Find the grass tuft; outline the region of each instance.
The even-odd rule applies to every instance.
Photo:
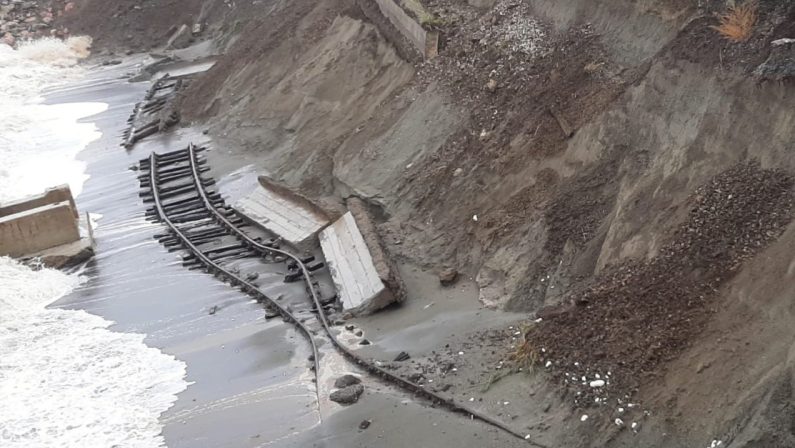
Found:
[[[523,326],[522,331],[523,337],[521,343],[519,343],[515,350],[508,358],[517,368],[532,369],[532,367],[538,363],[540,358],[540,354],[532,344],[527,336],[530,330],[530,326]]]
[[[720,35],[729,40],[736,43],[745,41],[749,39],[752,33],[757,20],[758,4],[756,0],[746,0],[741,4],[736,4],[732,1],[725,12],[718,15],[719,25],[713,27]]]

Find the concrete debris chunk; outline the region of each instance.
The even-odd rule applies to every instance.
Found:
[[[93,237],[90,219],[86,215],[85,224],[88,234],[85,238],[81,234],[81,221],[68,184],[46,190],[43,194],[26,197],[18,200],[0,204],[0,256],[8,256],[20,258],[39,258],[42,263],[50,267],[60,268],[75,265],[89,259],[94,253]]]
[[[322,231],[320,235],[320,243],[344,311],[353,315],[365,315],[370,314],[392,303],[401,301],[405,295],[405,290],[396,268],[382,246],[374,225],[365,209],[365,205],[359,201],[348,200],[348,206],[351,211]]]

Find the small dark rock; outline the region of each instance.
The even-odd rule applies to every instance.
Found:
[[[345,328],[348,331],[353,331],[355,329],[354,325],[346,325]]]
[[[267,308],[265,314],[265,318],[268,319],[270,319],[278,316],[281,314],[276,310],[271,308]]]
[[[414,383],[418,383],[422,381],[424,377],[422,373],[417,372],[408,376],[408,380]]]
[[[320,303],[323,305],[329,305],[334,304],[337,300],[338,296],[335,294],[325,298],[321,298]]]
[[[349,374],[346,374],[336,379],[335,384],[334,382],[334,387],[340,389],[356,384],[360,384],[361,382],[360,378]]]
[[[394,359],[394,361],[399,362],[405,361],[409,359],[410,359],[410,355],[406,352],[402,351],[404,352],[400,352]]]
[[[355,332],[355,334],[358,338],[359,337],[363,336],[363,331],[359,330]]]
[[[370,420],[364,420],[360,423],[359,428],[360,430],[364,430],[368,428],[371,424],[372,421]]]
[[[259,273],[255,272],[252,272],[246,275],[246,279],[247,281],[251,281],[255,280],[259,277]]]
[[[355,384],[335,391],[330,394],[330,400],[341,404],[352,404],[357,402],[361,395],[364,391],[364,386],[360,384]]]
[[[217,311],[219,306],[215,305],[211,307],[209,311],[209,315],[214,315]]]
[[[458,271],[454,269],[446,269],[439,273],[439,279],[442,286],[447,286],[451,285],[457,281],[458,277]]]
[[[446,361],[441,363],[439,367],[440,367],[441,372],[444,373],[450,372],[454,367],[455,369],[455,365],[452,361]]]
[[[362,339],[359,343],[359,345],[371,345],[371,342],[367,339]]]

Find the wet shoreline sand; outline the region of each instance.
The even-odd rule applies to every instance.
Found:
[[[128,115],[149,84],[131,84],[121,79],[131,67],[123,65],[94,74],[80,86],[49,95],[47,102],[100,101],[110,103],[107,111],[83,121],[94,121],[103,135],[78,156],[87,162],[90,177],[77,201],[80,208],[104,215],[97,230],[98,254],[85,271],[91,280],[55,305],[62,308],[83,309],[116,322],[113,331],[147,333],[146,343],[187,362],[188,389],[180,394],[176,404],[160,417],[168,447],[325,446],[401,446],[414,440],[414,444],[477,446],[496,444],[509,447],[521,442],[484,425],[430,406],[373,378],[364,377],[366,392],[358,404],[344,408],[329,401],[321,393],[322,424],[320,420],[311,373],[307,367],[308,346],[289,325],[279,320],[266,322],[263,308],[248,297],[208,275],[183,268],[176,254],[168,252],[151,237],[163,228],[144,221],[144,206],[138,197],[137,173],[128,168],[151,151],[165,152],[202,138],[201,134],[186,128],[142,142],[129,153],[118,145]],[[397,334],[400,326],[372,330],[374,341]],[[334,376],[345,371],[358,372],[352,366],[336,365],[320,376]],[[418,320],[424,312],[415,306],[407,308],[409,320]],[[358,429],[362,419],[374,422],[368,430]],[[208,309],[218,305],[219,311],[210,316]],[[385,313],[378,319],[391,319]],[[425,350],[433,345],[431,337]]]

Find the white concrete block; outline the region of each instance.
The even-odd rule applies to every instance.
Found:
[[[235,203],[235,209],[249,219],[281,237],[287,242],[295,246],[300,247],[309,241],[324,227],[328,224],[328,219],[304,205],[268,188],[258,186],[248,195]]]
[[[394,295],[386,287],[378,274],[370,252],[352,214],[349,212],[322,231],[319,237],[322,249],[344,310],[356,315],[368,314],[386,306],[395,301]]]

